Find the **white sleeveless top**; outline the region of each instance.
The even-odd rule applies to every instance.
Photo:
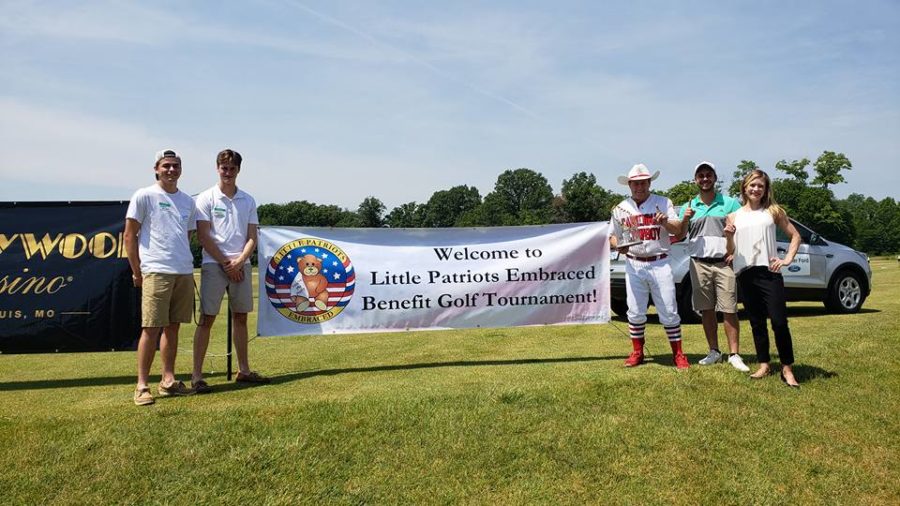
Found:
[[[739,273],[750,267],[757,266],[768,266],[770,259],[776,257],[775,223],[771,214],[765,209],[755,210],[748,210],[743,207],[734,213],[735,235],[734,233],[735,248],[733,266],[735,273]]]

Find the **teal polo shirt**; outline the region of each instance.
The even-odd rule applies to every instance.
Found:
[[[696,211],[689,224],[688,237],[688,251],[691,257],[700,258],[723,258],[726,253],[726,241],[724,235],[725,217],[738,210],[741,206],[738,200],[717,192],[712,202],[708,206],[701,200],[699,194],[690,201],[690,207]],[[682,206],[678,218],[683,219],[686,206]]]

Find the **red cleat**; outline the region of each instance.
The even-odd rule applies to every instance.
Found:
[[[678,353],[674,355],[674,362],[677,369],[682,370],[689,368],[689,361],[683,353]]]
[[[625,361],[625,367],[633,367],[642,364],[644,361],[644,355],[642,351],[633,351]]]

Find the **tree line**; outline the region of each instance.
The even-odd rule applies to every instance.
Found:
[[[426,202],[407,202],[388,211],[382,201],[373,196],[366,197],[355,211],[337,206],[303,201],[260,205],[258,211],[261,225],[339,227],[376,227],[415,228],[524,225],[602,221],[609,220],[611,209],[629,193],[623,186],[620,193],[600,186],[593,174],[581,170],[563,181],[557,195],[543,174],[526,168],[505,171],[499,175],[491,192],[484,196],[473,186],[461,185],[434,192]],[[813,162],[806,158],[790,161],[780,160],[771,174],[776,199],[792,217],[823,236],[874,255],[900,252],[900,205],[892,198],[878,200],[855,193],[844,199],[836,199],[830,187],[846,182],[844,175],[852,169],[851,161],[842,153],[825,151]],[[718,169],[720,190],[738,197],[742,178],[758,166],[754,161],[744,160],[732,171],[732,180],[725,191],[722,168]],[[654,192],[667,196],[677,205],[684,204],[698,192],[691,178],[666,189],[653,188]]]

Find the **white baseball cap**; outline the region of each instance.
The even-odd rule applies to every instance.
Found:
[[[155,162],[158,163],[161,159],[169,157],[181,159],[180,155],[172,149],[164,149],[157,152],[155,156]]]
[[[715,167],[713,163],[708,161],[702,161],[696,165],[695,168],[695,175],[701,168],[706,167],[710,169],[717,176],[716,172]]]
[[[654,180],[660,175],[658,170],[651,175],[649,169],[643,164],[635,164],[629,171],[627,176],[619,176],[617,181],[621,184],[626,185],[631,181],[646,180],[644,179]]]

